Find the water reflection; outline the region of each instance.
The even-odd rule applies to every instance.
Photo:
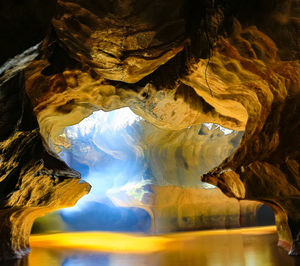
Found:
[[[144,265],[148,266],[175,266],[179,265],[192,266],[280,266],[295,266],[299,265],[299,258],[291,257],[283,250],[277,247],[277,236],[274,227],[266,227],[251,229],[204,231],[170,234],[158,236],[145,236],[133,234],[102,233],[98,233],[97,237],[85,238],[83,234],[92,234],[90,233],[81,233],[69,234],[70,236],[61,241],[59,233],[50,242],[48,236],[35,236],[30,239],[33,247],[28,259],[28,266],[35,266],[39,265],[48,266],[69,266],[73,265],[82,266],[102,265],[109,266],[140,266]],[[90,240],[86,247],[83,243],[88,239]],[[89,251],[88,246],[92,247]],[[81,243],[82,247],[78,248]],[[77,241],[74,242],[77,236]]]

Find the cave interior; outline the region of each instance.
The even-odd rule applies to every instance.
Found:
[[[300,184],[299,171],[300,137],[300,0],[171,0],[105,0],[48,0],[8,1],[0,0],[0,239],[0,262],[26,258],[30,250],[30,235],[63,232],[97,231],[138,233],[153,236],[152,240],[167,244],[170,239],[158,240],[160,235],[182,232],[196,233],[204,230],[276,225],[278,248],[295,257],[300,256]],[[125,236],[116,235],[115,242]]]

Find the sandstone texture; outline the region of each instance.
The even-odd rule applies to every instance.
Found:
[[[80,174],[70,168],[62,161],[58,157],[51,149],[41,136],[37,120],[33,112],[31,104],[25,92],[25,85],[24,72],[18,67],[7,72],[0,80],[0,103],[1,107],[0,124],[1,129],[0,134],[0,213],[1,220],[0,231],[0,256],[1,260],[6,259],[19,258],[29,252],[29,237],[34,220],[38,217],[44,215],[53,210],[74,205],[80,197],[88,193],[90,186],[86,183],[80,183]],[[34,55],[29,53],[25,56],[30,58]],[[26,62],[28,58],[23,58],[19,61]]]
[[[207,1],[157,0],[96,1],[88,0],[58,0],[54,9],[52,18],[47,25],[47,15],[43,16],[41,27],[35,30],[40,33],[33,38],[28,34],[18,46],[12,37],[1,33],[6,42],[5,47],[10,46],[2,61],[20,53],[30,46],[25,40],[41,41],[41,36],[46,36],[36,49],[36,55],[24,61],[17,60],[4,64],[1,69],[1,111],[0,136],[1,165],[0,186],[3,221],[11,220],[15,209],[24,210],[23,215],[33,207],[41,208],[53,204],[55,209],[63,204],[51,199],[66,189],[72,196],[71,205],[88,190],[87,184],[78,184],[77,174],[56,158],[49,148],[63,132],[65,127],[77,123],[94,111],[101,109],[107,111],[126,106],[155,126],[171,130],[178,130],[206,122],[216,123],[228,128],[245,132],[237,151],[214,169],[201,176],[201,180],[218,186],[226,195],[240,199],[258,200],[271,206],[276,214],[276,222],[281,244],[288,248],[291,255],[300,255],[300,210],[299,146],[300,50],[300,0]],[[12,251],[18,251],[27,246],[26,233],[17,232],[10,226],[13,238],[6,237]],[[43,9],[40,5],[43,1],[28,1],[26,10]],[[22,16],[15,11],[15,19],[8,19],[6,32],[12,32],[16,26],[12,21]],[[17,30],[32,32],[31,23],[20,23]],[[36,21],[37,13],[28,12],[25,20]],[[45,181],[46,187],[35,192]],[[12,1],[12,6],[17,5],[17,1]]]

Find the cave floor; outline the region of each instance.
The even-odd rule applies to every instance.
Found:
[[[138,266],[145,265],[174,266],[178,265],[193,266],[245,266],[258,266],[262,265],[267,266],[295,266],[300,265],[299,258],[288,256],[286,252],[277,246],[277,234],[274,226],[261,227],[225,230],[216,230],[178,233],[167,234],[156,236],[148,236],[136,234],[105,232],[86,232],[38,235],[32,235],[30,240],[32,249],[27,259],[28,266],[32,266],[41,265],[45,266],[72,265]]]

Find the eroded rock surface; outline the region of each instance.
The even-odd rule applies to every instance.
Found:
[[[32,109],[31,104],[25,92],[24,87],[25,82],[23,71],[16,71],[10,75],[8,80],[0,79],[0,102],[1,106],[0,125],[0,215],[1,222],[0,229],[0,259],[18,258],[29,252],[29,236],[33,222],[36,218],[56,209],[71,206],[75,204],[79,198],[89,192],[89,185],[86,183],[79,183],[80,174],[70,168],[53,153],[40,134],[38,124]]]
[[[122,1],[60,0],[48,34],[41,47],[38,57],[25,70],[26,90],[41,128],[41,133],[47,142],[56,140],[66,126],[77,123],[97,109],[110,110],[127,106],[153,124],[166,129],[182,129],[192,125],[207,122],[217,123],[228,128],[246,131],[239,149],[218,167],[202,177],[204,181],[217,185],[229,196],[266,202],[274,209],[281,243],[287,243],[292,255],[299,254],[300,225],[299,142],[299,119],[300,51],[299,46],[300,0],[244,1],[179,1]],[[19,119],[9,119],[13,139],[26,138],[33,134],[18,133]],[[12,161],[13,155],[8,155],[7,160]]]
[[[191,187],[199,185],[199,176],[207,172],[220,164],[225,159],[235,151],[239,144],[243,135],[243,131],[239,132],[234,131],[226,135],[214,124],[210,131],[207,125],[197,125],[181,130],[169,130],[158,128],[146,122],[142,123],[143,133],[141,144],[147,161],[150,167],[154,184],[159,185],[170,185],[186,187]]]

